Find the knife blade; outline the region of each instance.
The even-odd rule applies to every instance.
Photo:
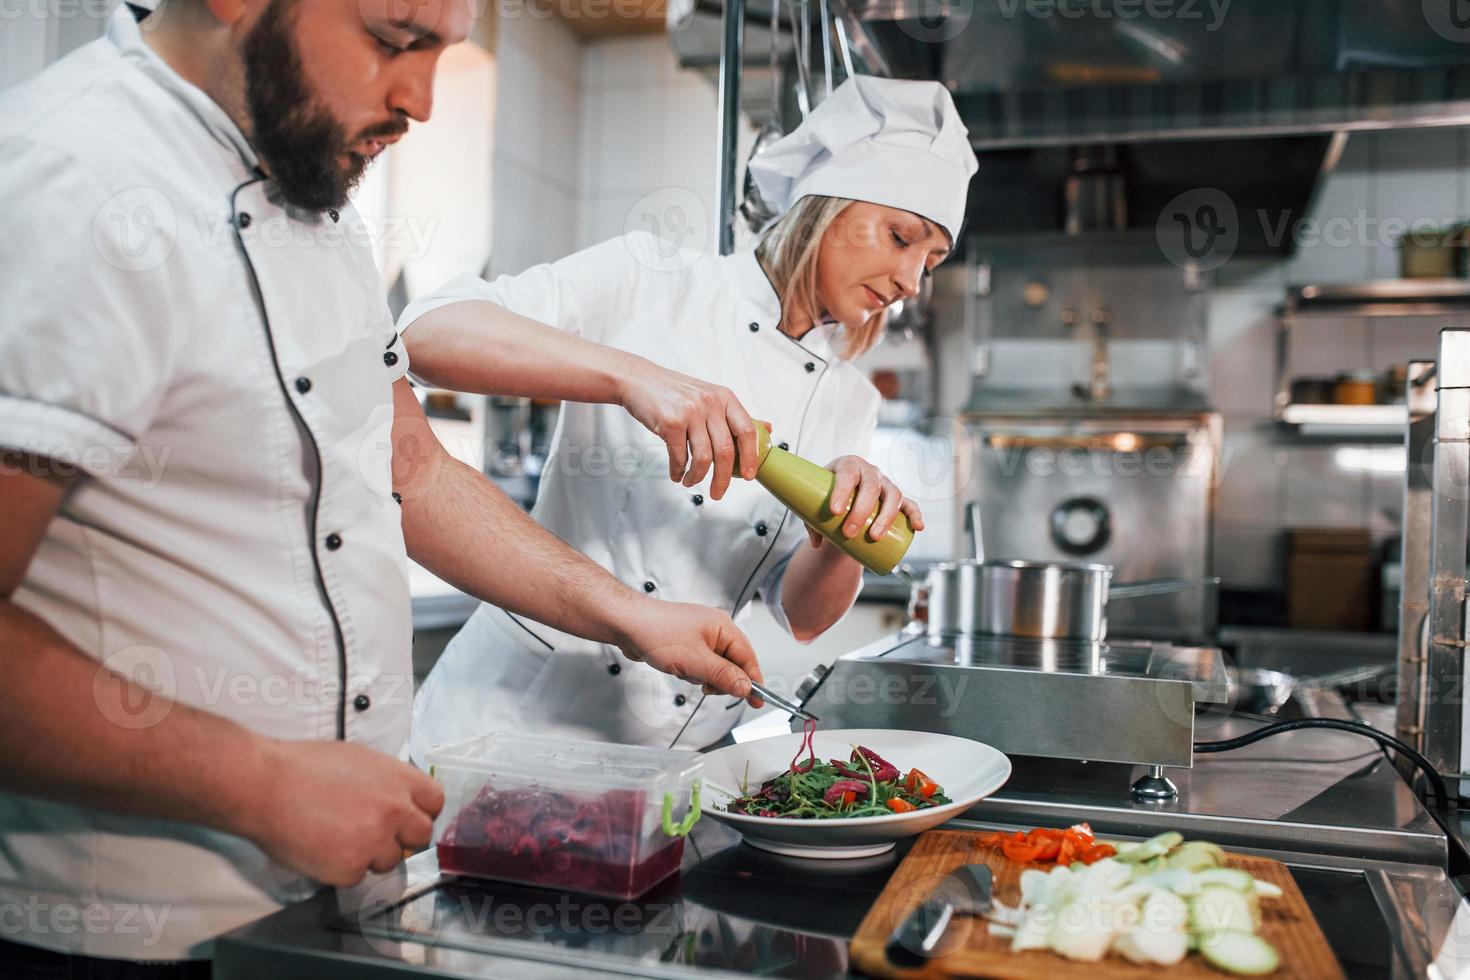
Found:
[[[884,951],[890,961],[898,965],[917,965],[938,954],[940,945],[956,916],[979,916],[990,910],[992,903],[993,874],[989,866],[984,864],[967,864],[954,869],[940,881],[891,933]]]

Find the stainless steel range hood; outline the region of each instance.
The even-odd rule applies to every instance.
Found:
[[[954,92],[982,165],[970,193],[970,227],[984,235],[1076,232],[1078,172],[1100,180],[1083,183],[1084,203],[1093,205],[1104,230],[1151,228],[1167,201],[1186,191],[1212,186],[1226,193],[1242,213],[1261,214],[1246,225],[1236,254],[1285,254],[1295,236],[1261,233],[1307,215],[1315,188],[1334,165],[1347,132],[1398,127],[1470,125],[1470,17],[1458,17],[1458,0],[831,0],[853,36],[859,71],[942,81]],[[696,60],[695,51],[718,52],[718,19],[685,21],[680,57]],[[1115,197],[1088,202],[1086,195],[1105,185]]]

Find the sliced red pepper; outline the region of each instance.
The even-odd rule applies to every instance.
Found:
[[[1024,832],[1007,833],[998,831],[983,835],[979,842],[989,846],[999,846],[1008,858],[1022,863],[1039,862],[1055,862],[1064,866],[1079,861],[1089,864],[1115,855],[1116,851],[1111,845],[1097,843],[1091,827],[1084,822],[1065,829],[1037,828]]]
[[[1002,844],[1002,851],[1008,859],[1022,863],[1029,863],[1038,859],[1039,850],[1025,841],[1024,837],[1020,842],[1010,838]]]
[[[1038,848],[1038,860],[1046,861],[1055,860],[1060,852],[1062,844],[1062,836],[1054,831],[1047,831],[1040,829],[1027,836],[1034,846]]]

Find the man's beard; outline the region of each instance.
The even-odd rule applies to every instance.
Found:
[[[350,152],[346,130],[318,99],[308,83],[291,31],[297,0],[273,0],[244,41],[243,52],[247,104],[252,128],[252,141],[286,202],[300,208],[318,211],[343,207],[371,161],[369,157]],[[400,135],[407,127],[406,120],[399,119],[368,128],[358,138]],[[344,169],[338,159],[344,155],[350,162]]]

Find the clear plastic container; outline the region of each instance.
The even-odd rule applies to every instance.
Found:
[[[685,836],[699,816],[698,785],[704,759],[696,753],[501,732],[439,747],[426,754],[431,774],[444,785],[445,805],[434,827],[434,842],[442,872],[498,879],[625,899],[634,898],[675,872],[681,864]]]

